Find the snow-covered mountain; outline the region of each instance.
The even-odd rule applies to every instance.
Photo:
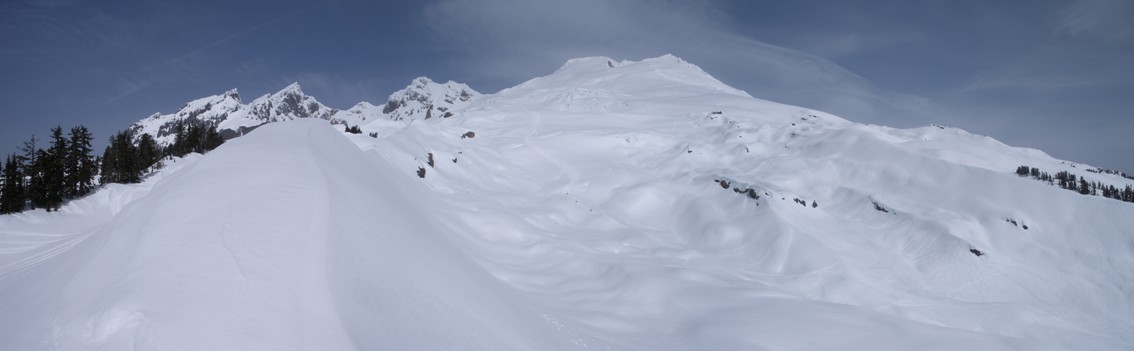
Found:
[[[675,350],[912,350],[1128,350],[1134,348],[1134,203],[1071,192],[1014,172],[1022,164],[1047,172],[1072,171],[1090,182],[1124,187],[1133,180],[945,126],[899,129],[854,123],[820,111],[761,100],[728,86],[678,57],[666,56],[634,62],[598,57],[571,60],[552,74],[482,97],[463,85],[422,82],[393,95],[395,112],[365,103],[325,118],[362,127],[363,135],[350,134],[313,118],[268,124],[211,152],[180,159],[138,185],[110,185],[53,213],[38,211],[0,217],[0,349],[193,349],[276,350],[280,349]],[[191,102],[207,108],[201,119],[244,108],[234,93]]]
[[[263,124],[305,118],[314,118],[328,120],[340,110],[324,106],[313,97],[303,93],[298,83],[294,83],[273,94],[266,94],[244,105],[236,88],[223,94],[202,98],[189,102],[176,112],[169,114],[156,113],[131,125],[130,128],[137,137],[147,133],[155,137],[160,145],[172,144],[177,122],[196,120],[215,125],[224,137],[229,138],[241,135]]]
[[[303,93],[298,83],[293,83],[276,93],[264,95],[254,100],[243,108],[246,113],[233,114],[218,124],[218,131],[235,131],[241,134],[247,130],[268,123],[293,120],[304,118],[330,119],[338,110],[324,106],[313,97]]]
[[[217,95],[191,101],[176,112],[169,114],[156,113],[129,126],[137,138],[146,133],[153,135],[160,145],[172,144],[177,122],[189,120],[197,120],[217,126],[218,131],[226,138],[240,136],[259,126],[269,123],[307,118],[328,120],[335,124],[357,125],[376,120],[398,121],[405,123],[434,117],[447,118],[480,94],[463,84],[450,81],[443,84],[436,83],[425,77],[415,78],[409,86],[392,94],[384,106],[376,106],[364,101],[346,110],[341,110],[325,106],[314,97],[304,93],[298,83],[294,83],[273,94],[266,94],[244,105],[236,89]]]
[[[454,112],[468,105],[471,100],[481,94],[463,84],[450,81],[443,84],[436,83],[425,77],[420,77],[415,79],[411,85],[392,94],[383,108],[382,113],[387,115],[389,119],[397,121],[404,120],[422,120],[436,117],[441,118],[447,118],[452,117]]]

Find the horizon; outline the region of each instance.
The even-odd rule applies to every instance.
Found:
[[[1134,4],[1113,0],[984,3],[976,1],[919,4],[816,1],[793,3],[727,1],[721,2],[587,1],[583,4],[489,0],[382,4],[347,1],[316,3],[302,1],[229,4],[35,2],[18,1],[0,4],[0,59],[4,77],[0,103],[7,107],[0,136],[0,155],[11,153],[32,134],[42,138],[55,126],[86,125],[95,135],[97,153],[109,135],[155,113],[172,113],[189,101],[235,89],[255,97],[275,92],[293,81],[328,107],[347,109],[363,100],[377,105],[418,76],[467,84],[486,95],[550,73],[569,58],[596,56],[635,61],[670,53],[698,66],[722,82],[758,98],[824,111],[857,122],[905,128],[942,124],[989,136],[1013,146],[1039,149],[1057,158],[1131,173],[1134,124],[1127,109],[1134,90],[1134,71],[1125,63],[1134,60],[1134,25],[1122,20],[1134,12]]]

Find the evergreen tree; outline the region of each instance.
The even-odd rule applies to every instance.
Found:
[[[38,143],[39,139],[33,134],[29,140],[25,141],[19,149],[23,154],[17,157],[21,157],[20,163],[23,168],[23,172],[26,176],[31,173],[27,170],[35,163],[38,149]]]
[[[133,137],[131,131],[123,131],[112,136],[109,140],[109,144],[102,157],[101,178],[101,183],[135,183],[140,182],[142,174],[146,166],[138,159],[138,149],[132,142]]]
[[[1016,173],[1016,174],[1020,176],[1024,176],[1028,175],[1030,171],[1030,167],[1025,165],[1022,165],[1017,168]]]
[[[49,204],[49,190],[46,181],[45,169],[47,166],[49,155],[47,151],[40,149],[35,152],[33,157],[30,158],[34,160],[27,168],[27,186],[26,195],[29,201],[31,209],[40,208],[46,208]]]
[[[95,161],[92,155],[92,136],[85,126],[79,125],[70,130],[70,138],[69,149],[66,156],[67,188],[67,196],[72,197],[79,197],[84,196],[91,192],[93,188],[93,180],[96,172]]]
[[[116,152],[111,142],[104,150],[99,163],[100,184],[116,183],[114,168],[114,159],[115,161],[114,153]],[[111,140],[113,140],[112,136]]]
[[[210,151],[223,144],[224,140],[214,125],[196,120],[179,121],[176,127],[175,142],[168,148],[170,156],[180,157],[192,152],[203,153]]]
[[[118,172],[119,183],[137,183],[141,181],[141,177],[146,166],[141,165],[138,155],[138,148],[132,143],[133,137],[132,132],[128,131],[124,131],[117,134],[114,141],[115,147],[118,150],[116,156],[118,157],[115,172]]]
[[[2,193],[0,193],[0,214],[7,214],[22,211],[25,206],[26,201],[26,197],[24,185],[24,177],[21,171],[24,167],[20,162],[20,158],[16,155],[12,153],[7,159],[4,166],[3,174],[3,184]]]
[[[142,169],[143,173],[147,172],[156,164],[161,160],[161,151],[155,139],[150,134],[146,133],[139,138],[138,147],[138,158],[140,162],[139,165]]]
[[[218,147],[224,143],[224,139],[217,130],[215,125],[212,125],[204,131],[203,143],[201,152],[203,153],[214,149]]]
[[[184,153],[182,155],[193,152],[200,152],[201,139],[200,124],[193,120],[192,122],[188,123],[185,129],[185,140],[184,138],[185,145],[183,148]]]
[[[1082,177],[1080,175],[1079,179],[1079,183],[1078,188],[1079,193],[1085,195],[1090,194],[1090,186],[1086,180]]]
[[[185,156],[189,151],[185,149],[187,145],[185,125],[184,120],[176,122],[175,126],[174,137],[174,143],[168,147],[169,155],[177,157]]]
[[[61,127],[57,126],[51,130],[52,135],[51,140],[51,145],[44,156],[41,160],[43,165],[43,187],[44,195],[42,206],[49,211],[58,210],[69,192],[67,189],[67,167],[66,163],[69,146],[68,139],[65,138]]]
[[[23,182],[24,190],[24,196],[29,202],[31,199],[31,186],[39,175],[34,168],[36,164],[39,149],[38,146],[39,140],[34,134],[18,148],[21,154],[17,155],[19,164],[21,168],[20,173],[26,178]]]

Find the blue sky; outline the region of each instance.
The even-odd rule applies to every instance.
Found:
[[[761,98],[825,110],[854,121],[906,128],[939,123],[994,137],[1011,145],[1039,148],[1057,157],[1134,173],[1134,114],[1130,109],[1134,91],[1134,0],[1020,1],[598,1],[494,0],[374,1],[0,1],[0,152],[7,154],[33,133],[43,137],[52,126],[88,125],[99,140],[154,112],[170,113],[189,100],[238,88],[246,101],[294,82],[329,106],[347,108],[362,100],[379,103],[418,76],[463,82],[487,94],[551,72],[569,58],[598,55],[634,60],[671,53],[698,65],[722,81]]]

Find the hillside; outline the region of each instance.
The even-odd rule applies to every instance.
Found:
[[[452,83],[423,99],[401,92],[390,99],[415,109],[357,119],[363,134],[347,134],[317,117],[267,124],[208,153],[180,159],[138,185],[110,185],[53,213],[34,211],[0,218],[0,349],[243,349],[594,349],[659,350],[719,349],[1024,350],[1126,350],[1134,347],[1134,204],[1071,192],[1015,174],[1016,166],[1029,165],[1051,172],[1091,168],[946,126],[900,129],[854,123],[824,112],[757,99],[724,84],[679,57],[667,56],[635,62],[596,57],[571,60],[554,73],[487,96]],[[1077,172],[1091,181],[1123,187],[1132,181],[1113,174]],[[470,90],[468,100],[447,92]]]

